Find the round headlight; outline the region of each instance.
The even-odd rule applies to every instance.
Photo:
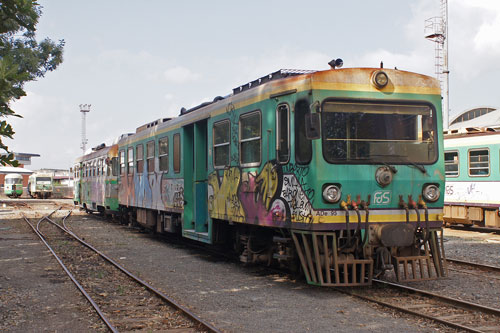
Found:
[[[372,79],[374,84],[377,88],[381,88],[385,87],[388,83],[389,80],[387,75],[385,72],[381,71],[377,71],[373,73]]]
[[[440,191],[438,186],[434,184],[428,184],[423,187],[422,194],[425,200],[430,202],[434,202],[438,200],[440,196]]]
[[[384,187],[388,185],[392,182],[393,174],[389,167],[385,166],[381,166],[383,167],[379,167],[376,171],[376,175],[375,175],[377,183]]]
[[[331,203],[335,203],[339,201],[341,197],[341,192],[340,188],[336,185],[327,185],[323,190],[323,196],[324,200]]]

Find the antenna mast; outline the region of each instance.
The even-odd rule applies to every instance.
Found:
[[[86,147],[86,145],[88,141],[86,137],[86,114],[91,111],[90,110],[91,104],[80,104],[80,111],[82,115],[81,134],[81,143],[82,155],[85,155]]]
[[[425,38],[431,41],[435,42],[435,74],[440,82],[443,98],[442,103],[443,125],[443,129],[447,129],[449,126],[449,80],[448,57],[448,7],[447,0],[440,0],[440,17],[435,17],[425,20]]]

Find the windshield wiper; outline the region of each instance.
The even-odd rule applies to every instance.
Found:
[[[408,159],[405,159],[405,163],[406,162],[415,167],[419,170],[424,174],[428,173],[427,172],[424,166],[422,165],[417,164],[413,162]]]
[[[370,156],[387,157],[394,157],[400,160],[401,161],[409,164],[416,168],[424,174],[428,173],[427,172],[424,166],[422,165],[417,164],[409,159],[407,156],[401,155],[372,155]],[[392,167],[383,162],[379,161],[373,160],[374,163],[380,163],[386,165],[390,168]]]
[[[397,173],[397,169],[393,166],[385,162],[378,160],[377,160],[370,158],[358,158],[356,159],[366,160],[371,162],[375,164],[381,164],[389,168],[392,173],[395,174]]]

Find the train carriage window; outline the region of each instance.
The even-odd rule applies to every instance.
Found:
[[[260,164],[261,158],[261,113],[258,111],[240,116],[239,125],[239,134],[240,162],[241,166],[256,166]]]
[[[159,139],[159,170],[162,171],[168,172],[168,161],[169,163],[168,154],[169,149],[168,144],[168,137],[164,137]]]
[[[127,173],[130,174],[128,175],[133,174],[134,166],[134,151],[133,147],[129,147],[128,150],[128,169],[127,167],[128,171]]]
[[[469,176],[489,176],[490,171],[489,158],[489,149],[475,149],[473,150],[469,150]]]
[[[121,150],[119,156],[120,161],[119,167],[119,171],[120,175],[125,175],[125,165],[126,167],[125,160],[125,151],[123,150]]]
[[[277,142],[276,144],[277,156],[277,160],[281,163],[287,163],[290,157],[289,128],[289,108],[287,104],[278,105],[276,118],[277,120],[277,132],[276,138]]]
[[[213,163],[215,168],[225,167],[229,165],[230,149],[230,124],[229,120],[224,120],[213,124]]]
[[[393,164],[432,164],[437,160],[438,154],[437,125],[436,111],[431,104],[423,103],[401,102],[393,103],[367,100],[363,101],[337,100],[331,99],[325,101],[322,105],[321,119],[322,131],[322,150],[325,160],[330,163],[380,164],[381,162]]]
[[[97,162],[97,168],[96,175],[99,176],[100,176],[101,173],[100,170],[101,172],[102,162],[100,158]]]
[[[150,173],[154,172],[154,166],[155,146],[155,142],[153,141],[149,141],[146,146],[147,160],[147,171]]]
[[[117,157],[113,157],[112,160],[112,166],[111,164],[112,170],[112,174],[113,176],[117,176],[118,174],[118,168],[119,170],[118,163],[118,159]]]
[[[174,159],[174,165],[173,165],[175,173],[179,173],[181,168],[181,146],[180,135],[181,134],[177,133],[173,135],[173,141],[174,145],[173,149]]]
[[[92,163],[92,177],[95,177],[96,175],[97,162],[95,159]]]
[[[140,174],[143,172],[144,153],[143,144],[139,144],[136,148],[136,164],[137,168],[136,172]]]
[[[458,151],[449,151],[445,152],[445,171],[446,177],[458,177],[459,173],[459,158]]]
[[[305,119],[306,115],[310,112],[309,107],[309,103],[305,100],[301,100],[296,103],[295,110],[295,115],[294,119],[295,123],[295,159],[298,164],[307,164],[311,161],[312,157],[312,144],[311,140],[307,139],[306,134],[306,123]]]

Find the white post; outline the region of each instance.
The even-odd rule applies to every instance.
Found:
[[[90,110],[91,104],[80,104],[80,111],[82,115],[81,137],[81,143],[82,155],[85,155],[86,147],[86,145],[88,141],[86,137],[86,114],[91,111]]]

